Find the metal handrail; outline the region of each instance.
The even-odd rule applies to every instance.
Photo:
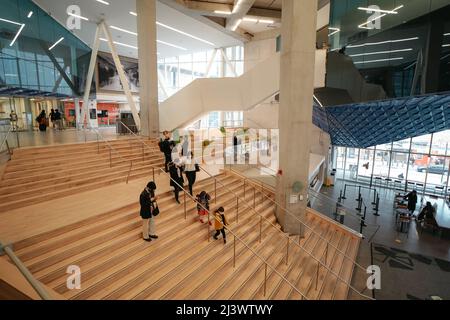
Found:
[[[132,169],[133,165],[133,160],[130,160],[123,158],[119,151],[114,148],[105,138],[97,129],[93,127],[88,125],[84,125],[84,132],[87,129],[92,130],[95,134],[96,132],[98,148],[98,153],[100,153],[100,142],[99,137],[105,144],[109,149],[109,154],[110,166],[112,169],[112,151],[114,151],[118,156],[121,159],[125,162],[130,162],[130,165],[126,180],[126,184],[128,184]],[[86,132],[85,133],[85,143],[87,143]]]
[[[13,127],[11,125],[5,137],[0,145],[0,151],[2,150],[5,144],[7,144],[7,140],[12,131],[13,131]],[[8,145],[8,149],[9,151],[9,147]]]
[[[250,252],[264,263],[266,268],[268,267],[274,271],[278,276],[290,286],[299,294],[305,299],[307,300],[307,297],[294,285],[287,279],[277,270],[269,264],[267,260],[262,257],[251,248],[232,230],[226,227],[229,232],[233,235],[235,239],[239,240]],[[170,175],[165,172],[162,168],[157,168],[160,172],[167,176],[173,182],[177,185],[184,194],[185,200],[188,196],[192,200],[204,210],[208,211],[208,221],[210,221],[210,210],[208,209],[199,202],[194,197],[189,194],[187,190],[176,181],[170,177]],[[146,143],[127,126],[122,123],[125,128],[140,141],[144,146],[149,147]],[[210,233],[210,226],[207,222],[208,238],[208,242],[211,238]],[[186,199],[185,201],[185,218],[186,216]],[[219,223],[221,221],[214,217]]]
[[[28,269],[23,263],[15,254],[13,250],[8,246],[4,246],[0,240],[0,249],[4,251],[28,282],[43,300],[53,300],[53,297],[42,287],[41,283],[37,281]]]
[[[304,222],[302,221],[280,205],[276,200],[274,200],[262,192],[263,196],[279,207],[294,218],[309,230],[315,235],[317,236],[326,243],[333,248],[346,259],[351,261],[354,265],[358,267],[365,272],[365,268],[350,257],[344,252],[325,238]],[[361,293],[359,290],[343,279],[319,260],[312,255],[313,254],[306,251],[311,257],[328,270],[341,281],[345,284],[351,289],[361,296],[370,300],[374,299],[370,297]],[[239,173],[232,169],[230,170],[241,176]],[[243,177],[245,179],[250,180],[254,180],[254,179]],[[261,181],[261,185],[268,185],[262,182]],[[257,185],[259,181],[253,184]],[[297,246],[299,245],[294,242]]]

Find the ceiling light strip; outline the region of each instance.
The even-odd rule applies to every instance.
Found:
[[[166,41],[157,40],[158,43],[166,45],[172,47],[185,51],[187,51],[187,49],[173,44],[165,42]]]
[[[115,41],[113,41],[114,44],[129,48],[136,49],[137,51],[138,47],[130,45]],[[101,41],[108,42],[108,40],[104,38],[100,38]]]
[[[132,31],[128,30],[115,26],[110,26],[110,28],[115,30],[130,34],[135,36],[139,35],[137,33]]]
[[[397,14],[399,13],[394,10],[385,10],[373,8],[363,7],[358,7],[358,11],[359,10],[370,12],[376,12],[390,14]]]
[[[71,16],[87,21],[89,21],[89,19],[80,15],[75,14],[70,12],[66,13],[70,16]]]
[[[362,28],[367,29],[367,25],[386,16],[387,14],[385,13],[378,16],[358,26],[358,28]],[[392,10],[393,11],[395,12],[400,9],[404,7],[404,5],[402,5]]]
[[[160,26],[173,31],[181,34],[191,38],[207,44],[215,47],[216,46],[215,44],[211,42],[195,36],[191,34],[185,32],[172,27],[159,22],[156,22],[156,24]]]
[[[363,64],[370,63],[383,62],[390,61],[403,60],[404,58],[405,57],[400,57],[398,58],[381,59],[376,60],[362,61],[354,62],[354,64]]]
[[[371,52],[358,54],[350,55],[350,57],[356,57],[370,55],[385,54],[389,54],[402,52],[413,51],[412,47],[407,49],[403,49],[387,51]]]
[[[30,11],[27,16],[27,18],[31,18],[32,14],[33,16],[33,11]]]
[[[55,47],[61,42],[64,40],[64,37],[62,37],[52,45],[49,49],[50,50],[51,50]]]
[[[106,1],[102,0],[95,0],[98,2],[105,5],[110,5],[110,3]]]
[[[359,45],[350,45],[346,47],[348,48],[357,48],[367,46],[371,46],[385,44],[403,42],[417,40],[419,40],[419,37],[412,37],[414,38],[409,38],[393,40],[383,41],[381,42],[367,43]]]
[[[14,44],[18,38],[23,29],[24,29],[25,25],[26,24],[22,24],[20,28],[16,34],[14,38],[10,44],[10,47],[14,45]]]
[[[20,26],[23,24],[17,22],[1,18],[0,17],[0,21],[1,21],[13,24]]]

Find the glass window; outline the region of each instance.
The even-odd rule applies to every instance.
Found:
[[[357,179],[358,169],[358,155],[360,151],[359,149],[353,148],[347,148],[347,155],[345,167],[345,178],[351,180],[355,180]],[[362,149],[361,152],[363,151]]]
[[[412,139],[411,151],[412,153],[416,153],[429,154],[431,141],[431,134],[427,135],[426,135],[418,137]]]
[[[440,132],[439,133],[435,133],[433,136],[433,143],[431,151],[432,156],[433,155],[450,155],[450,130],[446,131]]]

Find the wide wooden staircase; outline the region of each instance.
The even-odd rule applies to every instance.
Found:
[[[214,198],[214,187],[217,183],[217,199],[213,198],[212,207],[216,205],[224,206],[230,224],[227,245],[220,238],[217,242],[211,237],[212,229],[198,221],[195,201],[187,200],[185,214],[184,205],[175,203],[171,192],[158,195],[161,214],[156,219],[157,232],[160,238],[149,243],[142,241],[142,224],[137,203],[15,243],[14,251],[39,281],[68,299],[254,299],[258,300],[277,299],[302,299],[297,289],[308,299],[347,299],[354,266],[353,262],[359,249],[360,237],[313,211],[308,211],[305,222],[310,226],[304,238],[290,237],[289,253],[287,262],[287,237],[279,230],[274,213],[274,206],[269,197],[263,197],[259,189],[254,192],[241,178],[226,172],[216,177],[219,184],[212,178],[196,183],[195,191],[207,190]],[[81,290],[69,290],[66,285],[67,267],[76,264],[81,270]],[[238,204],[233,193],[237,194],[249,204],[256,204],[255,210]],[[297,291],[283,279],[280,274],[296,287]],[[351,258],[347,260],[335,247]],[[313,257],[325,264],[328,268],[323,267]],[[333,246],[328,245],[321,237],[327,239]],[[269,267],[262,261],[259,257],[268,261]],[[265,219],[271,222],[275,227],[271,226]]]
[[[160,168],[164,166],[164,160],[155,140],[144,141],[153,149],[142,147],[142,143],[135,139],[121,139],[123,140],[104,141],[81,144],[75,144],[15,149],[11,159],[8,163],[0,182],[0,212],[6,211],[53,199],[126,181],[128,176],[130,180],[148,176],[152,172],[152,168]]]

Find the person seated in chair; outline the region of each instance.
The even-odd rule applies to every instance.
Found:
[[[431,202],[427,202],[427,204],[426,205],[418,216],[417,221],[421,222],[425,220],[427,223],[437,227],[438,225],[436,221],[435,216],[436,211]]]

